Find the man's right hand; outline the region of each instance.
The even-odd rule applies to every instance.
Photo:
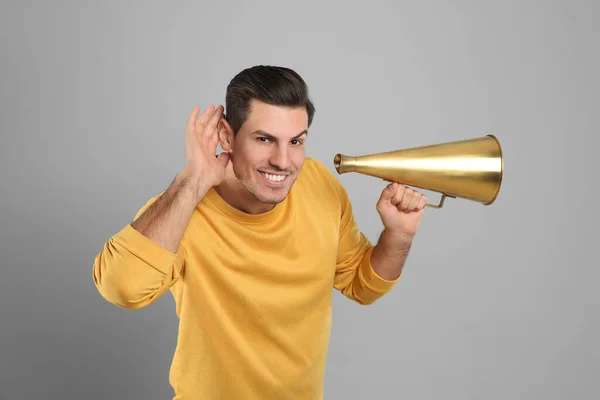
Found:
[[[197,106],[192,110],[186,126],[186,135],[185,144],[186,164],[184,169],[180,174],[181,179],[185,186],[193,190],[199,201],[210,188],[219,184],[225,178],[225,170],[229,160],[229,154],[225,152],[216,157],[216,150],[218,142],[218,128],[219,122],[223,117],[223,106],[219,105],[216,109],[212,104],[198,117],[200,110]]]

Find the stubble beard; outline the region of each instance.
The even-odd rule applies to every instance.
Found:
[[[284,201],[288,194],[290,189],[282,196],[278,196],[276,193],[271,196],[264,196],[259,193],[259,185],[255,180],[247,179],[241,176],[237,176],[238,179],[242,186],[260,202],[266,204],[272,204],[276,205]],[[291,180],[291,177],[287,178]],[[283,191],[285,189],[279,189]]]

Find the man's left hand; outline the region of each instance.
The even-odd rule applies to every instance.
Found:
[[[422,217],[427,200],[426,196],[395,181],[384,188],[378,201],[376,207],[385,228],[388,233],[393,235],[394,239],[409,246],[418,230],[420,221]]]

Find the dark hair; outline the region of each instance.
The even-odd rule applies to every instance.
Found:
[[[226,119],[236,135],[250,113],[251,101],[254,99],[272,105],[295,108],[304,106],[308,115],[308,123],[310,127],[315,112],[315,108],[309,96],[307,84],[297,72],[285,67],[260,65],[248,68],[240,72],[232,79],[227,87],[225,108],[226,112]]]

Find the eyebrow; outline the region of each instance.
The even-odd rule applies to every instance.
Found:
[[[264,131],[259,129],[253,132],[252,135],[261,135],[266,137],[272,140],[277,140],[277,138],[275,136]],[[306,130],[304,130],[292,138],[292,140],[297,139],[306,134],[308,134],[308,130],[304,129]]]

